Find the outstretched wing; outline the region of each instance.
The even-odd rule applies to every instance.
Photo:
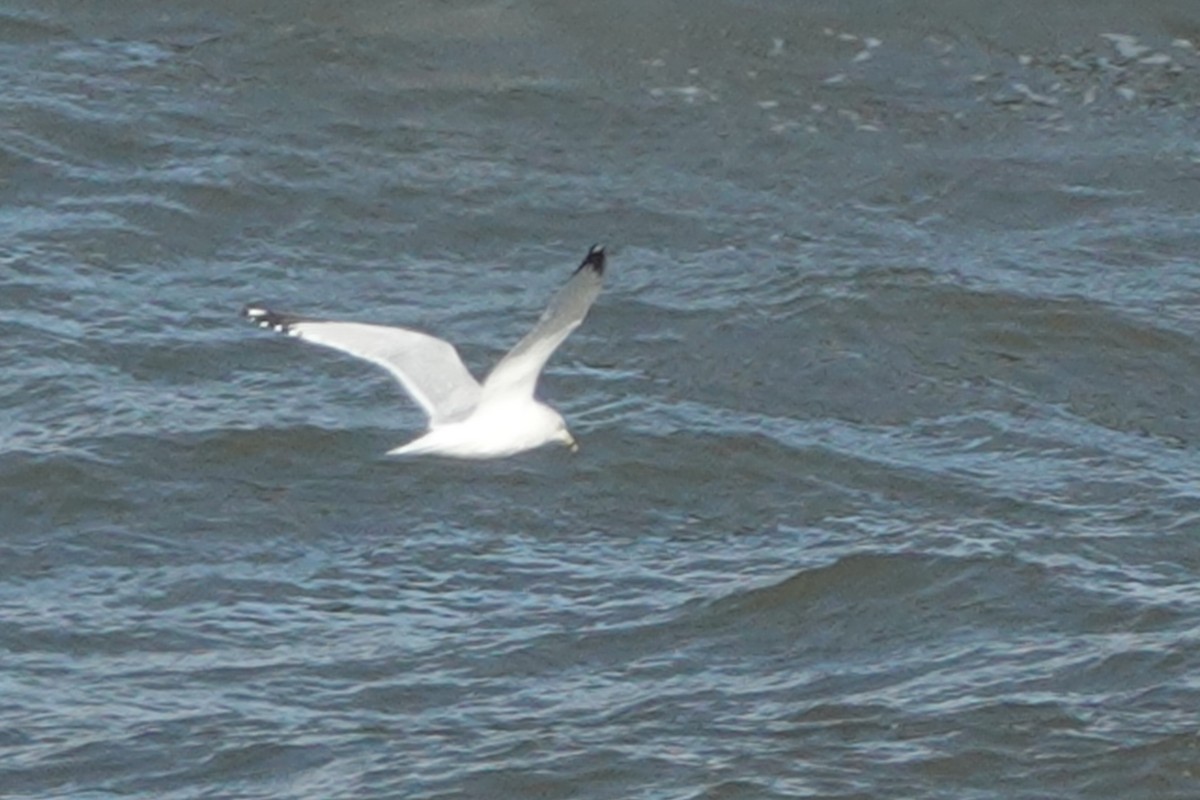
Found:
[[[242,314],[260,326],[345,352],[380,366],[389,371],[429,416],[431,427],[466,416],[479,402],[481,387],[465,368],[454,346],[438,338],[403,328],[357,323],[319,320],[278,313],[258,305],[247,305]]]
[[[553,299],[535,326],[493,369],[483,384],[483,392],[487,397],[505,393],[532,397],[542,369],[551,355],[573,330],[580,325],[600,291],[605,264],[605,255],[603,247],[593,246],[572,277]]]

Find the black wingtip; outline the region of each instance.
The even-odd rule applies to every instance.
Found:
[[[598,244],[594,244],[589,250],[586,256],[577,271],[580,271],[586,268],[594,271],[599,275],[603,275],[606,259],[604,247]]]
[[[261,304],[253,303],[244,306],[242,310],[242,316],[258,326],[278,332],[287,334],[291,334],[290,326],[300,320],[296,317],[272,311]]]

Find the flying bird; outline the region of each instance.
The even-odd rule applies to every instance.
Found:
[[[561,414],[535,397],[536,384],[548,359],[570,333],[581,324],[601,289],[606,259],[603,247],[593,246],[565,285],[552,300],[532,330],[498,362],[481,384],[472,377],[452,344],[427,334],[404,328],[352,322],[331,321],[275,312],[259,304],[246,305],[242,315],[260,326],[353,355],[387,369],[428,416],[428,430],[419,438],[387,452],[391,455],[436,455],[467,459],[501,458],[554,442],[565,444],[574,452],[579,449]]]

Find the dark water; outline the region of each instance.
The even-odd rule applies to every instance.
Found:
[[[1188,2],[816,2],[178,3],[0,2],[0,794],[5,797],[304,798],[1197,798],[1200,771],[1200,8]],[[381,454],[417,433],[422,418],[378,370],[247,327],[236,315],[243,302],[423,328],[455,341],[478,372],[515,341],[592,242],[609,244],[611,277],[591,316],[553,361],[542,387],[582,440],[578,456],[550,449],[491,464],[386,460]]]

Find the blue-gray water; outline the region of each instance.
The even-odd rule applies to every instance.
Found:
[[[1200,15],[1194,0],[1123,2],[383,2],[29,2],[0,2],[0,797],[11,798],[1197,798],[1200,794]],[[589,318],[553,359],[541,392],[564,412],[582,445],[487,463],[387,460],[381,454],[418,433],[423,420],[382,371],[245,325],[237,310],[249,300],[316,315],[416,326],[454,341],[478,373],[520,337],[593,241],[610,247],[608,285]]]

